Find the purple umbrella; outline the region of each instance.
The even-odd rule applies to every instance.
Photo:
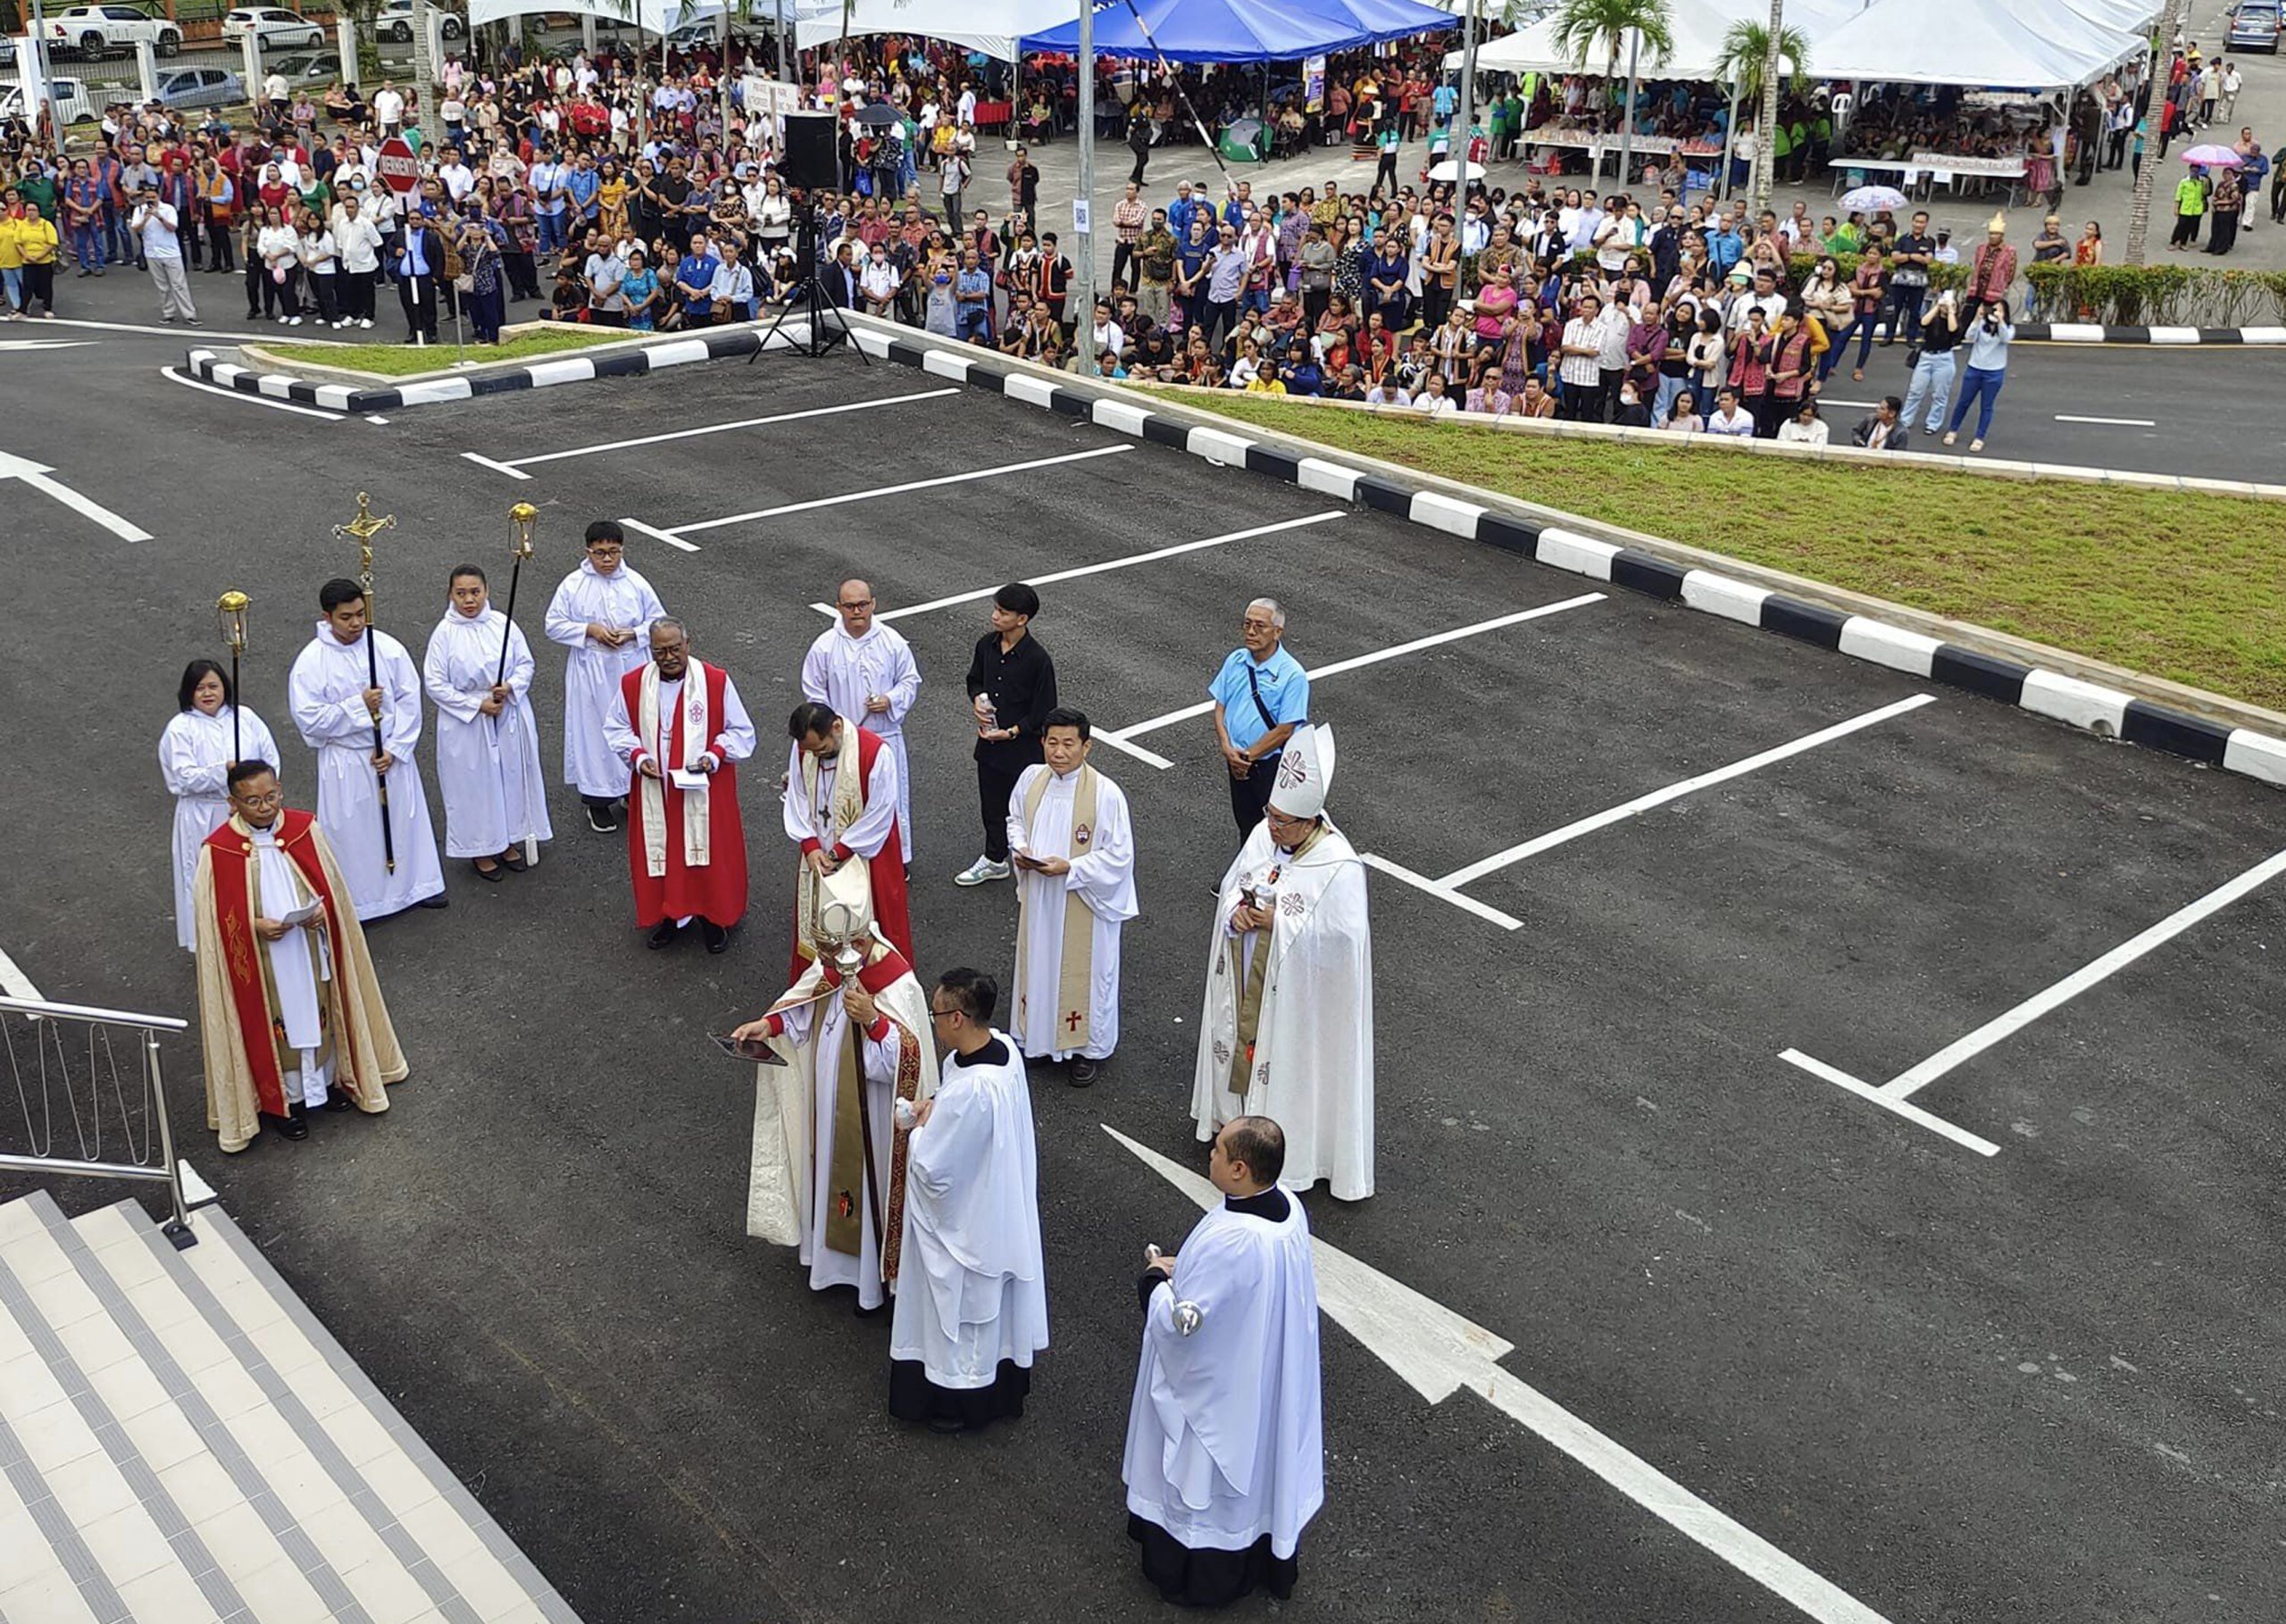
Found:
[[[2181,154],[2182,161],[2190,165],[2211,168],[2235,168],[2244,165],[2245,157],[2230,148],[2213,144],[2205,144],[2189,148]]]

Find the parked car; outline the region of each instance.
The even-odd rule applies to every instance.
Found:
[[[267,64],[271,71],[284,78],[292,86],[321,86],[339,82],[343,79],[342,60],[336,51],[297,52],[277,58]]]
[[[2263,51],[2274,55],[2278,54],[2282,25],[2280,6],[2272,0],[2244,0],[2232,12],[2225,42],[2227,51]]]
[[[236,71],[208,66],[163,69],[154,79],[157,98],[171,109],[181,110],[232,107],[246,104],[249,98],[240,77]]]
[[[299,13],[279,7],[235,7],[226,13],[221,25],[223,37],[235,40],[254,34],[263,51],[296,47],[316,50],[325,44],[325,29]]]
[[[376,38],[410,43],[413,37],[413,0],[386,0],[375,19],[374,30]],[[465,33],[466,25],[463,18],[449,9],[436,7],[440,12],[442,36],[447,40],[457,39]]]
[[[78,4],[46,19],[46,37],[54,47],[92,57],[113,53],[129,53],[139,42],[149,41],[162,56],[177,55],[183,41],[180,28],[163,17],[153,17],[132,4]]]
[[[75,78],[58,77],[50,80],[50,95],[58,116],[67,126],[96,122],[100,112],[81,81]],[[10,86],[0,89],[0,121],[18,120],[29,121],[21,87]]]

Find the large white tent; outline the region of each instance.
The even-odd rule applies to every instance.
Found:
[[[854,36],[892,33],[946,41],[1005,61],[1015,59],[1017,40],[1072,21],[1078,14],[1078,0],[855,0],[846,33]],[[830,13],[798,24],[795,34],[803,49],[830,43],[844,32],[838,4]]]
[[[2007,5],[1973,3],[1946,7],[1937,26],[1922,0],[1875,0],[1874,4],[1814,42],[1812,70],[1822,79],[1946,85],[2054,92],[2082,87],[2142,51],[2148,43],[2140,35],[2096,17],[2098,8],[2122,13],[2138,9],[2094,0],[2011,0]]]
[[[467,0],[471,26],[519,18],[546,15],[593,16],[600,21],[636,27],[652,35],[663,35],[692,21],[718,21],[726,9],[722,0]],[[790,24],[814,15],[838,14],[838,0],[783,0],[784,15]],[[755,0],[750,27],[768,28],[775,23],[778,0]]]
[[[1642,79],[1706,80],[1715,79],[1726,35],[1734,23],[1743,20],[1766,24],[1769,12],[1765,0],[1672,0],[1668,22],[1675,49],[1656,62],[1647,51],[1639,59],[1639,73]],[[1565,50],[1556,42],[1557,21],[1551,14],[1510,35],[1480,45],[1475,57],[1481,72],[1602,72],[1606,64],[1600,56],[1583,64],[1576,53]],[[1784,12],[1785,26],[1801,32],[1810,47],[1813,71],[1823,78],[1827,71],[1819,46],[1823,37],[1855,13],[1854,0],[1789,0]],[[1447,56],[1446,66],[1457,69],[1463,55],[1456,50]],[[1627,56],[1623,46],[1619,66],[1623,73]]]

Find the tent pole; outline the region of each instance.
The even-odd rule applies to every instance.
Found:
[[[1095,55],[1092,23],[1094,0],[1079,0],[1077,126],[1078,191],[1073,211],[1074,265],[1072,299],[1079,306],[1074,329],[1080,376],[1098,376],[1098,366],[1092,337],[1096,278],[1092,226],[1092,207],[1094,189]]]
[[[1457,182],[1455,196],[1460,205],[1456,213],[1464,212],[1470,189],[1467,171],[1470,136],[1475,115],[1477,20],[1478,0],[1465,0],[1463,12],[1464,44],[1459,90],[1456,114],[1457,140],[1448,140],[1448,155],[1456,159]]]
[[[1740,83],[1734,77],[1730,85],[1729,111],[1720,171],[1713,195],[1717,200],[1727,201],[1731,195],[1736,121],[1739,113]]]

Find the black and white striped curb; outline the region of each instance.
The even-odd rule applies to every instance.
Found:
[[[2286,742],[2248,729],[2230,727],[2074,677],[1989,654],[1859,614],[1846,613],[1717,573],[1525,518],[1228,429],[1195,423],[1075,377],[1055,379],[1002,364],[997,355],[887,336],[868,326],[858,331],[858,343],[869,354],[1196,455],[1210,462],[1260,473],[1533,560],[2000,701],[2088,730],[2286,787]]]
[[[2224,346],[2286,346],[2286,326],[2260,325],[2213,328],[2159,325],[2116,325],[2020,322],[2015,329],[2018,341],[2091,345]]]
[[[267,373],[224,361],[212,350],[196,349],[187,354],[186,367],[193,378],[238,392],[355,414],[392,412],[410,406],[471,399],[608,378],[637,377],[681,365],[750,356],[761,349],[766,329],[757,326],[659,341],[599,346],[598,353],[573,353],[516,366],[374,387],[310,381],[282,373]],[[807,325],[789,322],[778,335],[772,350],[789,349],[807,342]]]

